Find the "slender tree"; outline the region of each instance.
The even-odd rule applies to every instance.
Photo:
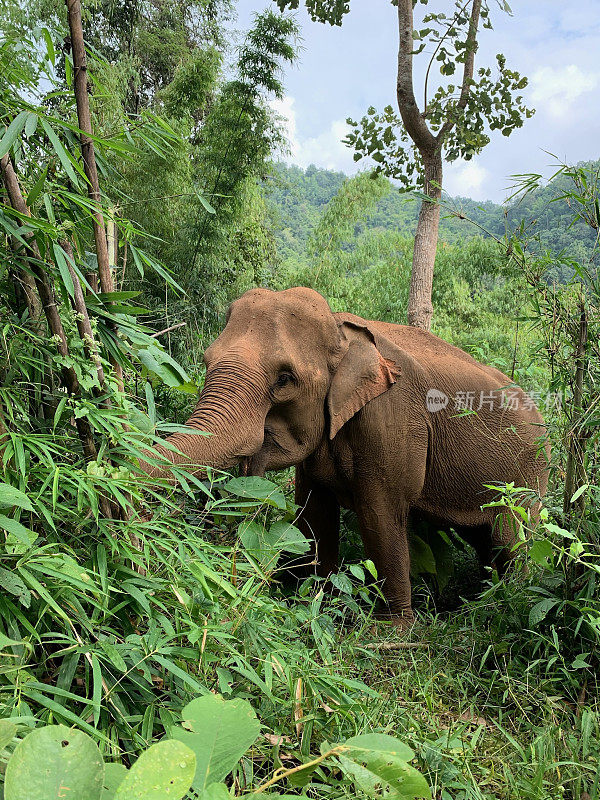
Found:
[[[352,129],[345,142],[354,149],[356,162],[367,155],[375,162],[379,171],[400,182],[404,190],[420,189],[422,202],[415,234],[411,280],[408,304],[408,321],[413,326],[430,329],[433,310],[431,299],[435,259],[437,246],[444,161],[469,160],[489,143],[489,131],[500,130],[507,136],[533,114],[518,93],[527,85],[527,79],[508,69],[503,55],[497,55],[497,74],[493,76],[491,68],[483,67],[474,72],[480,26],[492,28],[488,0],[455,0],[453,13],[425,13],[422,28],[415,28],[412,18],[416,0],[391,0],[397,7],[399,37],[397,81],[397,102],[399,117],[390,104],[380,114],[372,106],[359,122],[349,119]],[[313,20],[340,26],[350,7],[348,0],[306,0],[306,6]],[[417,102],[412,60],[421,53],[429,55],[424,81],[422,110]],[[436,63],[443,79],[433,94],[430,87],[432,68]],[[280,9],[297,8],[301,0],[276,0]],[[461,64],[459,84],[452,83],[452,77]],[[499,4],[510,13],[509,5],[504,1]],[[427,6],[430,0],[420,0],[420,5]]]

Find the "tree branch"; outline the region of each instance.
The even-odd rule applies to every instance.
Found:
[[[17,277],[23,289],[30,319],[38,330],[39,326],[39,322],[42,316],[42,309],[39,298],[36,292],[35,280],[26,270],[17,269]],[[3,175],[5,170],[10,163],[9,154],[5,154],[2,158],[0,164]],[[15,242],[13,249],[17,250],[19,244]]]
[[[398,52],[397,93],[398,105],[403,123],[409,135],[421,153],[430,154],[437,148],[438,144],[436,137],[430,131],[416,103],[413,84],[413,71],[412,67],[414,43],[413,38],[413,5],[412,0],[398,0],[399,47]]]
[[[466,0],[462,7],[456,10],[453,19],[446,25],[446,31],[439,41],[429,61],[425,76],[424,85],[424,108],[423,115],[427,115],[427,106],[428,108],[427,95],[428,81],[431,68],[434,60],[441,46],[448,36],[459,14],[464,11],[471,0]]]
[[[456,108],[461,111],[465,109],[471,89],[471,82],[473,77],[475,56],[478,48],[477,37],[481,8],[481,0],[473,0],[466,43],[466,48],[462,82],[460,95]],[[451,131],[456,123],[448,118],[438,133],[436,138],[441,146],[447,134]]]

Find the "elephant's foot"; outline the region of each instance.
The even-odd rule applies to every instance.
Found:
[[[377,622],[383,622],[394,626],[400,631],[407,631],[411,629],[415,622],[415,618],[411,609],[398,614],[387,611],[376,612],[374,616]]]

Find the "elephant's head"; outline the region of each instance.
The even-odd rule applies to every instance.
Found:
[[[226,468],[241,462],[250,474],[263,474],[266,469],[281,469],[301,462],[314,451],[325,435],[332,439],[344,424],[369,401],[388,389],[394,382],[398,369],[378,352],[373,334],[361,322],[342,322],[336,319],[324,298],[312,289],[296,288],[278,292],[254,288],[230,305],[224,330],[205,352],[206,380],[195,409],[186,425],[211,434],[207,437],[183,433],[173,435],[168,441],[183,454],[183,459],[166,450],[162,451],[172,461]]]

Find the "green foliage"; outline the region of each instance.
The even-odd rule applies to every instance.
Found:
[[[176,740],[166,740],[154,744],[137,759],[119,784],[114,795],[114,800],[161,800],[165,798],[179,800],[187,795],[192,783],[196,767],[196,756],[190,748]]]
[[[216,331],[222,304],[251,285],[311,284],[326,294],[333,308],[396,322],[404,320],[417,203],[399,195],[384,178],[278,166],[267,182],[267,162],[280,137],[265,100],[281,90],[279,68],[292,54],[293,28],[270,13],[257,18],[225,82],[221,64],[232,61],[221,28],[223,6],[210,2],[181,6],[160,2],[138,14],[140,5],[94,3],[83,8],[96,51],[90,62],[95,139],[103,190],[102,212],[119,227],[118,290],[110,296],[94,292],[91,211],[82,170],[60,6],[47,7],[41,28],[39,8],[8,7],[0,52],[0,144],[10,155],[33,215],[23,219],[0,194],[0,701],[0,767],[6,799],[62,796],[66,785],[85,799],[198,795],[204,800],[254,796],[340,800],[359,796],[438,797],[444,800],[597,798],[600,743],[598,696],[598,406],[597,163],[562,170],[545,186],[536,175],[521,177],[521,194],[504,209],[459,198],[446,202],[434,284],[437,333],[515,377],[527,389],[562,392],[562,408],[546,407],[554,451],[550,490],[539,526],[526,516],[515,487],[503,487],[499,501],[519,514],[525,525],[515,570],[501,581],[491,572],[482,597],[448,610],[443,594],[478,595],[472,567],[462,589],[450,569],[470,554],[434,531],[415,529],[411,550],[419,624],[399,643],[397,630],[372,619],[381,588],[357,541],[343,544],[344,565],[328,582],[310,575],[296,590],[281,586],[280,560],[309,560],[310,544],[298,529],[287,476],[270,480],[213,474],[204,482],[177,468],[169,485],[141,475],[137,463],[158,438],[179,428],[195,388],[197,355]],[[69,356],[59,356],[45,325],[29,318],[21,281],[35,264],[27,237],[34,236],[66,334]],[[80,337],[71,298],[79,280],[107,379],[104,390]],[[564,514],[561,495],[574,438],[583,457]],[[86,462],[75,423],[88,420],[99,457]],[[63,366],[74,368],[82,391],[67,397],[60,374]],[[161,347],[141,318],[159,330],[186,321]],[[123,364],[126,392],[118,392],[110,368],[111,355]],[[347,3],[312,3],[314,16],[347,11]],[[582,303],[588,318],[588,343],[577,358]],[[100,513],[102,498],[125,511],[113,520]],[[582,399],[575,404],[576,362],[583,360]],[[441,46],[440,67],[448,71],[454,59]],[[73,262],[63,244],[67,238],[75,244]]]
[[[346,0],[306,0],[306,7],[313,21],[326,22],[333,25],[341,25],[345,14],[349,12],[350,8],[350,3]],[[281,11],[288,9],[297,9],[300,4],[300,0],[276,0],[277,4]]]
[[[221,782],[229,775],[245,752],[255,741],[259,734],[260,724],[250,704],[245,700],[234,700],[226,701],[220,696],[210,694],[192,701],[182,709],[182,728],[172,728],[171,737],[187,745],[196,755],[196,767],[192,783],[193,789],[200,794],[212,784]]]
[[[451,162],[461,158],[469,160],[490,142],[488,131],[500,130],[505,137],[522,126],[524,118],[530,118],[535,112],[527,107],[520,92],[527,86],[527,78],[506,67],[506,59],[501,53],[496,56],[497,75],[493,75],[490,67],[479,68],[473,77],[459,80],[458,85],[447,81],[477,48],[477,31],[473,42],[470,38],[471,4],[455,0],[453,12],[430,12],[423,15],[423,28],[413,28],[412,35],[415,45],[411,58],[423,52],[431,53],[424,83],[424,107],[421,116],[427,121],[432,132],[438,139],[446,160]],[[390,105],[380,114],[371,106],[361,121],[347,120],[352,129],[344,141],[354,151],[354,159],[358,161],[367,156],[374,160],[376,170],[401,182],[406,189],[423,186],[422,155],[417,144],[413,142],[400,117]],[[344,15],[350,11],[350,3],[345,0],[306,0],[306,7],[313,20],[340,26]],[[434,93],[428,93],[430,72],[435,63],[443,80]],[[489,4],[485,0],[481,4],[480,14],[484,28],[492,28]],[[298,8],[300,0],[276,0],[280,9]],[[421,0],[421,5],[428,6],[428,0]],[[510,12],[508,5],[504,3],[504,11]]]
[[[80,731],[60,725],[37,728],[18,743],[6,767],[4,794],[6,800],[56,800],[62,797],[66,786],[73,798],[79,800],[100,800],[103,787],[103,762],[97,746],[92,739]]]
[[[196,797],[212,800],[230,797],[227,786],[220,782],[232,772],[246,751],[256,740],[261,725],[247,701],[229,700],[209,694],[188,704],[182,711],[182,726],[173,725],[170,730],[171,738],[160,741],[142,753],[129,769],[114,763],[104,764],[95,742],[86,734],[57,725],[36,728],[20,741],[8,759],[4,789],[5,800],[59,800],[67,789],[75,800],[182,800],[193,787]],[[385,786],[387,795],[398,800],[409,800],[431,796],[427,781],[409,762],[414,759],[414,752],[397,739],[387,735],[368,734],[354,737],[333,746],[323,743],[321,755],[302,766],[279,770],[250,794],[242,795],[248,798],[288,778],[293,786],[298,786],[298,774],[303,773],[302,786],[317,789],[319,783],[307,785],[317,768],[328,771],[340,767],[346,779],[340,782],[355,786],[359,796],[378,797],[381,786]],[[284,796],[268,793],[267,797],[275,798]]]
[[[462,197],[444,197],[441,208],[440,239],[445,244],[458,244],[475,237],[504,239],[508,232],[517,231],[527,251],[538,256],[549,250],[552,255],[547,264],[548,278],[563,284],[573,275],[573,267],[568,260],[584,262],[592,255],[595,244],[595,233],[583,219],[573,219],[573,206],[569,204],[568,193],[575,190],[574,178],[561,172],[544,185],[539,178],[526,194],[520,193],[503,206],[488,201],[478,202]],[[311,167],[304,169],[279,163],[275,165],[274,180],[267,188],[267,205],[279,255],[286,260],[303,260],[309,239],[318,225],[324,208],[340,189],[347,177],[342,173]],[[356,215],[354,233],[340,244],[344,250],[354,247],[360,234],[369,231],[375,236],[397,234],[410,239],[414,234],[420,204],[411,195],[392,190],[379,199],[366,216]],[[598,169],[597,161],[577,166],[586,170],[590,183]]]

